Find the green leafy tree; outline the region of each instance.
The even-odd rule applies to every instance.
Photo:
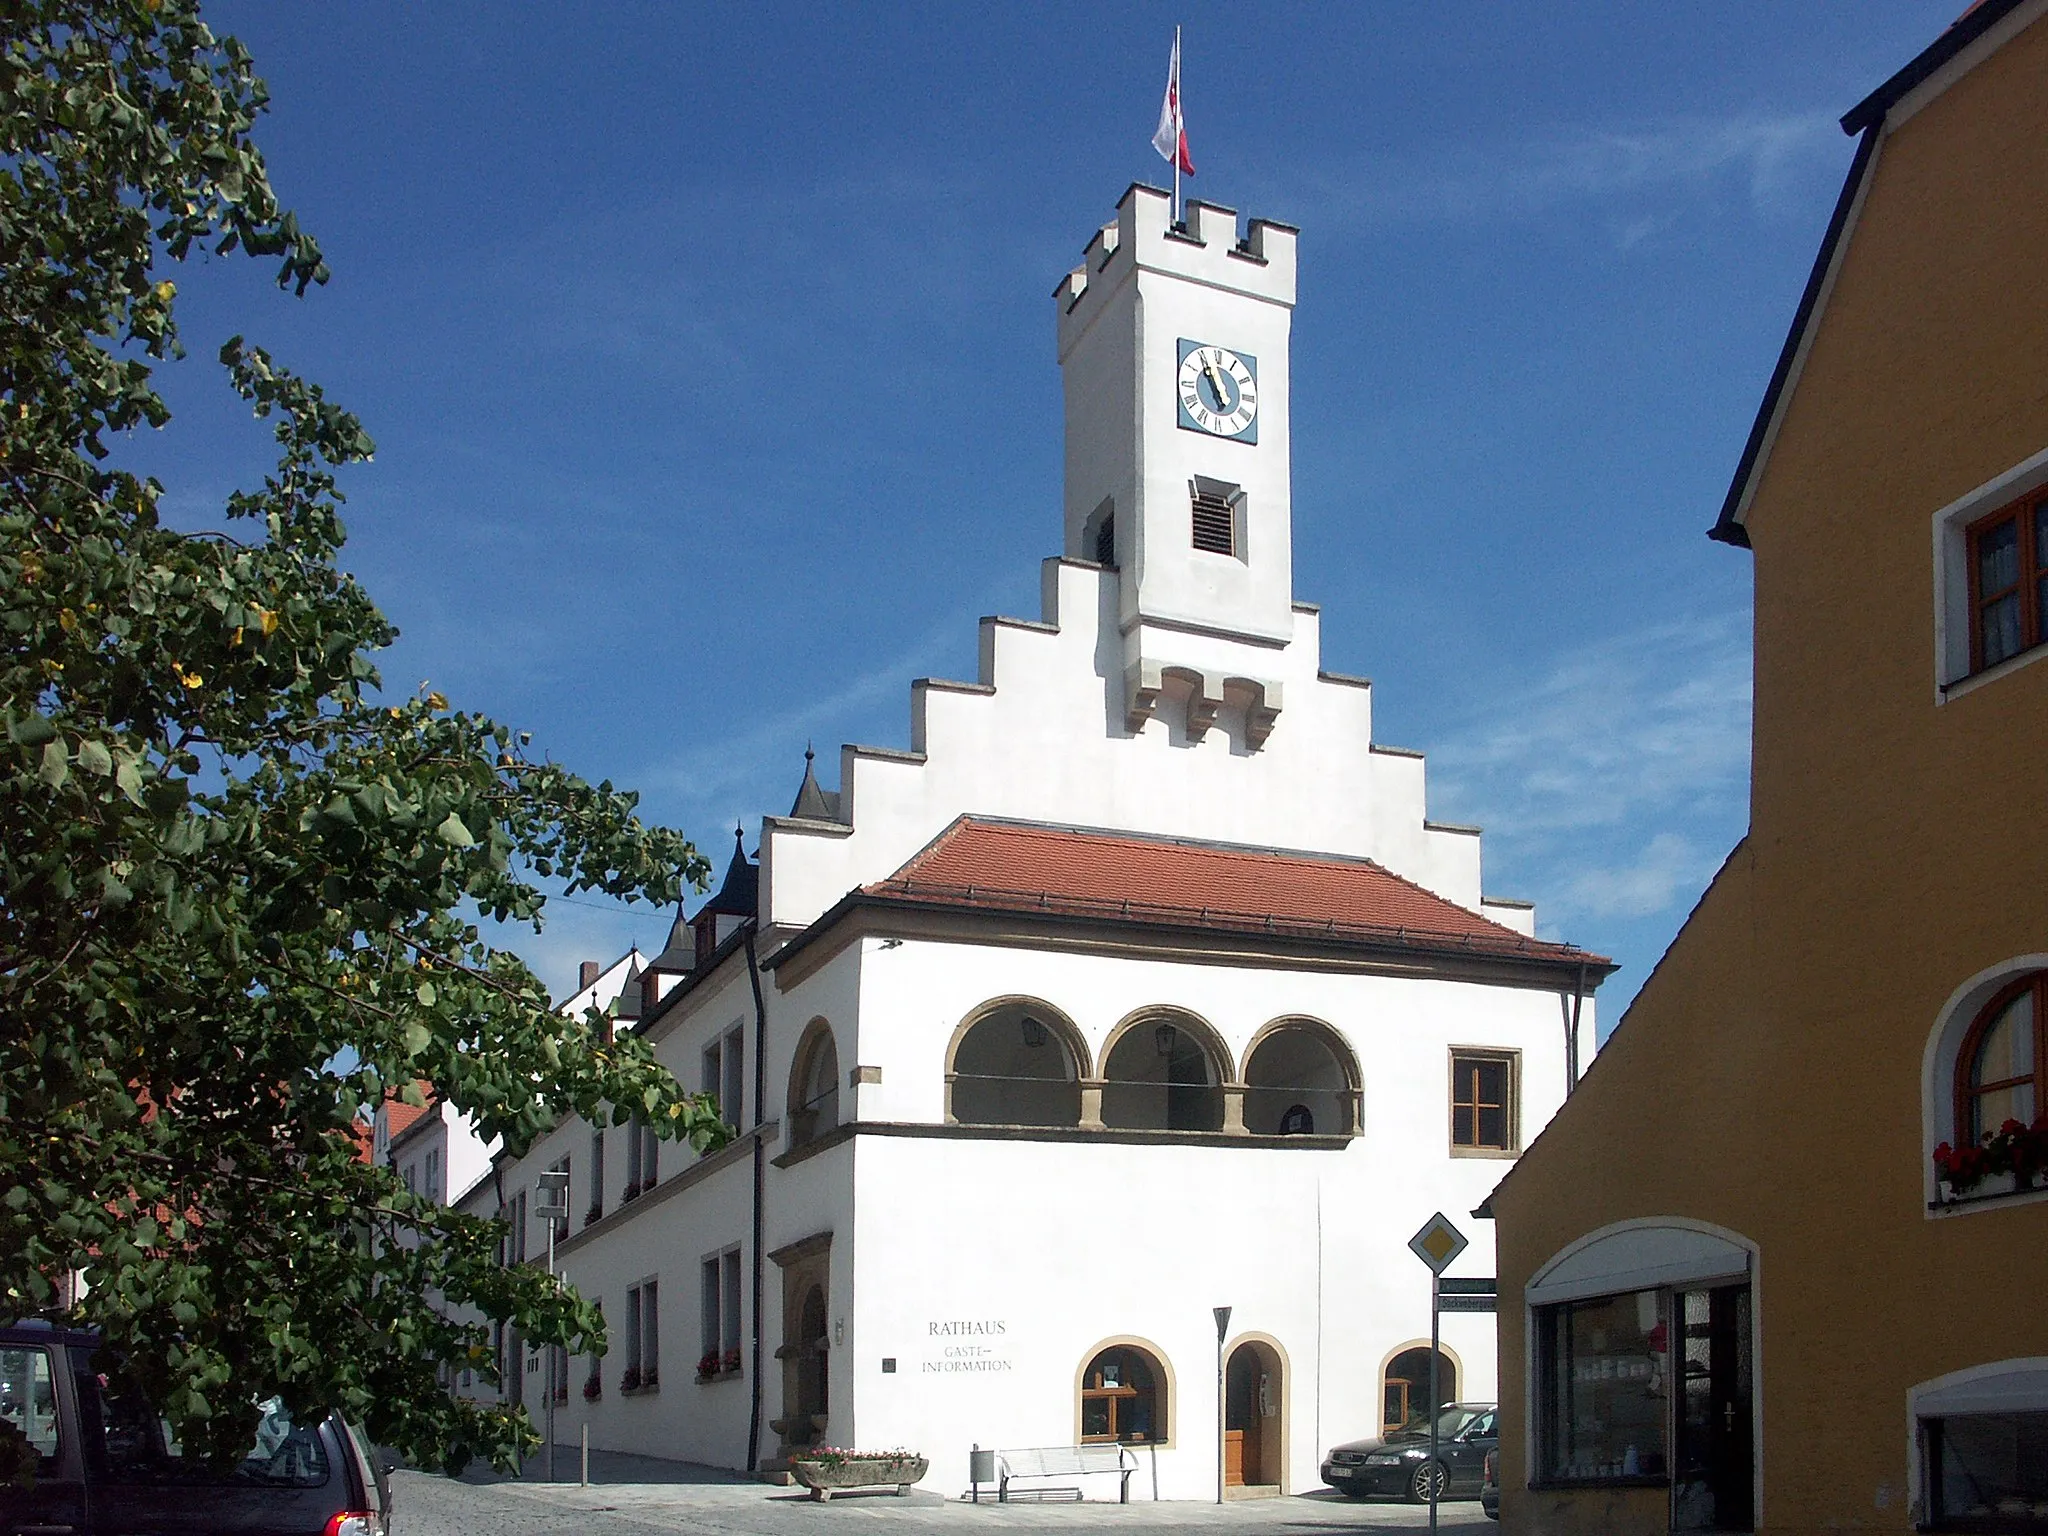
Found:
[[[641,825],[632,794],[584,781],[529,752],[526,737],[429,694],[389,702],[373,661],[396,633],[337,561],[344,537],[335,473],[373,448],[357,420],[239,337],[219,349],[229,381],[278,440],[275,472],[227,502],[219,529],[174,529],[158,515],[164,487],[118,467],[118,435],[167,424],[152,367],[181,355],[168,270],[198,251],[275,259],[280,283],[302,294],[328,277],[318,246],[279,205],[249,133],[267,95],[243,47],[206,29],[192,0],[0,0],[0,1027],[0,1313],[55,1312],[97,1329],[192,1451],[229,1459],[250,1443],[256,1401],[278,1394],[296,1415],[337,1408],[416,1460],[453,1466],[477,1455],[504,1464],[536,1438],[523,1414],[453,1400],[439,1380],[465,1367],[495,1379],[488,1319],[579,1353],[602,1347],[600,1314],[536,1268],[499,1265],[499,1223],[444,1212],[357,1156],[362,1115],[422,1079],[516,1153],[568,1112],[617,1123],[631,1114],[703,1147],[725,1135],[709,1102],[684,1095],[642,1041],[561,1016],[519,959],[486,943],[468,914],[538,926],[545,898],[536,881],[671,904],[710,871],[681,835]],[[67,1307],[63,1279],[76,1271],[86,1287]]]

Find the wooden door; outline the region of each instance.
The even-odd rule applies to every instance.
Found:
[[[1225,1479],[1226,1486],[1241,1486],[1245,1483],[1244,1472],[1246,1460],[1246,1431],[1239,1429],[1228,1429],[1225,1433],[1224,1445]]]

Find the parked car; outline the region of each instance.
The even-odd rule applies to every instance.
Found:
[[[389,1536],[390,1494],[384,1466],[360,1432],[335,1414],[316,1424],[296,1425],[276,1399],[264,1405],[254,1447],[227,1474],[183,1457],[168,1424],[133,1394],[110,1387],[93,1368],[96,1335],[32,1322],[0,1326],[0,1418],[26,1438],[38,1457],[35,1477],[28,1489],[0,1482],[0,1536],[63,1532],[84,1536],[241,1532],[285,1536]]]
[[[1480,1499],[1483,1514],[1496,1521],[1500,1519],[1499,1454],[1497,1445],[1486,1453],[1483,1463],[1482,1481]]]
[[[1329,1485],[1350,1496],[1394,1495],[1425,1503],[1435,1498],[1471,1497],[1481,1492],[1485,1457],[1497,1444],[1496,1405],[1489,1403],[1448,1403],[1437,1412],[1438,1456],[1433,1461],[1430,1452],[1430,1420],[1423,1415],[1381,1438],[1351,1441],[1333,1448],[1323,1461],[1322,1476]]]

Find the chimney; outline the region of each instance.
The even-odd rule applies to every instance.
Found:
[[[596,982],[602,972],[600,962],[593,960],[580,961],[578,991],[588,989]]]

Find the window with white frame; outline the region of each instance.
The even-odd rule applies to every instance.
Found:
[[[652,1126],[636,1118],[626,1127],[627,1145],[626,1179],[622,1199],[629,1200],[654,1187],[658,1179],[658,1139]]]
[[[622,1392],[658,1387],[659,1382],[659,1296],[658,1279],[651,1278],[627,1288],[626,1363],[620,1384]]]
[[[741,1271],[740,1248],[736,1245],[720,1254],[705,1258],[700,1264],[700,1355],[697,1374],[701,1380],[725,1377],[741,1370]]]
[[[2017,1358],[1972,1366],[1914,1387],[1909,1394],[1918,1442],[1913,1503],[1919,1529],[2038,1536],[2048,1531],[2048,1367],[2038,1358]]]
[[[702,1092],[715,1098],[722,1121],[736,1129],[743,1129],[745,1109],[743,1027],[735,1024],[703,1050]]]
[[[2048,654],[2048,513],[2048,449],[1972,490],[1934,515],[1937,699],[1991,671]]]

